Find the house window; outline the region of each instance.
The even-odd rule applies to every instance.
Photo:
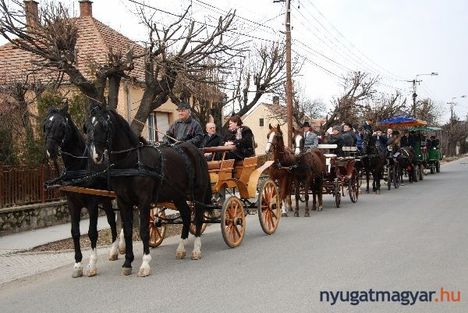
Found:
[[[154,112],[149,115],[147,122],[148,130],[148,141],[153,143],[162,141],[165,134],[169,128],[169,114],[162,112]]]
[[[264,118],[259,118],[259,126],[262,127],[264,126]]]
[[[154,113],[151,113],[148,118],[147,122],[148,128],[148,141],[152,143],[153,143],[156,141],[157,137],[156,127],[155,118],[154,119],[155,115]]]

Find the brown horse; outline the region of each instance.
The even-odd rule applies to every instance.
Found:
[[[295,165],[295,158],[293,153],[289,148],[285,147],[283,139],[283,134],[278,124],[276,128],[269,125],[270,130],[267,136],[266,152],[267,154],[272,150],[274,163],[269,169],[269,174],[270,178],[278,182],[280,190],[280,198],[283,204],[282,207],[282,216],[287,217],[287,211],[292,210],[291,191],[291,187],[293,179],[293,175],[289,169]]]
[[[322,190],[323,178],[326,172],[325,158],[322,152],[318,149],[304,150],[304,135],[302,131],[293,129],[293,136],[294,148],[296,159],[296,165],[293,170],[294,178],[296,201],[295,216],[299,216],[300,185],[304,185],[304,194],[306,206],[305,209],[305,215],[306,217],[310,216],[308,203],[309,195],[309,187],[312,191],[313,195],[313,210],[321,211],[323,209]],[[317,197],[318,199],[318,208],[317,205]]]

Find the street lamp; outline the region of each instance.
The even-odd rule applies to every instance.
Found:
[[[430,73],[416,74],[415,79],[406,81],[409,82],[411,82],[413,85],[413,96],[412,94],[413,100],[413,107],[412,109],[414,118],[416,118],[416,100],[417,96],[416,89],[416,83],[418,83],[422,82],[422,80],[418,80],[418,76],[438,76],[438,73],[436,72],[432,72]]]
[[[464,95],[463,95],[456,97],[452,97],[450,102],[448,102],[446,103],[450,105],[450,109],[451,115],[450,120],[452,123],[455,117],[454,114],[454,107],[457,103],[454,100],[458,98],[465,98],[468,96]]]

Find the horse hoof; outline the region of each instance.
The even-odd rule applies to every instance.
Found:
[[[199,252],[193,251],[192,254],[191,259],[193,260],[197,260],[201,259],[202,255],[201,252]]]
[[[118,260],[118,254],[112,254],[114,255],[109,255],[109,261],[113,261]]]
[[[146,277],[150,275],[151,273],[151,269],[149,268],[140,268],[137,275],[139,277]]]
[[[297,217],[299,217],[299,213],[298,212],[294,212],[294,216]]]
[[[123,248],[119,248],[119,253],[122,255],[126,254],[126,252],[125,248],[121,249]]]
[[[288,214],[287,213],[283,213],[282,212],[281,217],[288,217]]]
[[[92,269],[90,268],[86,270],[86,276],[88,277],[92,277],[96,276],[97,272],[97,269],[95,268]]]
[[[75,268],[72,274],[72,277],[75,278],[82,277],[83,275],[83,269],[81,268],[77,268],[76,270]]]
[[[186,255],[186,252],[184,251],[176,251],[176,259],[184,259]]]
[[[127,276],[131,275],[132,271],[132,268],[122,267],[121,274],[125,276]]]
[[[307,211],[304,215],[304,217],[310,217],[310,213],[308,212]]]

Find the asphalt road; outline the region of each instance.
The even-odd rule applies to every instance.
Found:
[[[0,292],[0,312],[244,312],[468,312],[468,158],[445,165],[440,174],[426,176],[424,181],[403,186],[398,190],[384,191],[379,195],[363,194],[356,205],[343,198],[341,209],[334,208],[332,198],[327,195],[323,212],[314,212],[310,218],[289,217],[282,220],[278,231],[272,236],[263,235],[256,216],[249,217],[246,236],[241,247],[230,249],[223,242],[218,225],[211,226],[203,239],[203,258],[199,261],[175,260],[176,240],[168,240],[165,245],[152,250],[152,275],[145,278],[120,276],[121,259],[115,262],[99,259],[98,277],[71,279],[71,265],[5,285]],[[441,287],[454,292],[455,301],[460,290],[460,302],[417,302],[413,305],[403,305],[399,302],[362,302],[356,306],[344,301],[334,304],[320,301],[320,291],[367,291],[367,296],[361,295],[363,301],[372,291],[439,291]],[[141,252],[134,263],[134,274],[141,263]]]

